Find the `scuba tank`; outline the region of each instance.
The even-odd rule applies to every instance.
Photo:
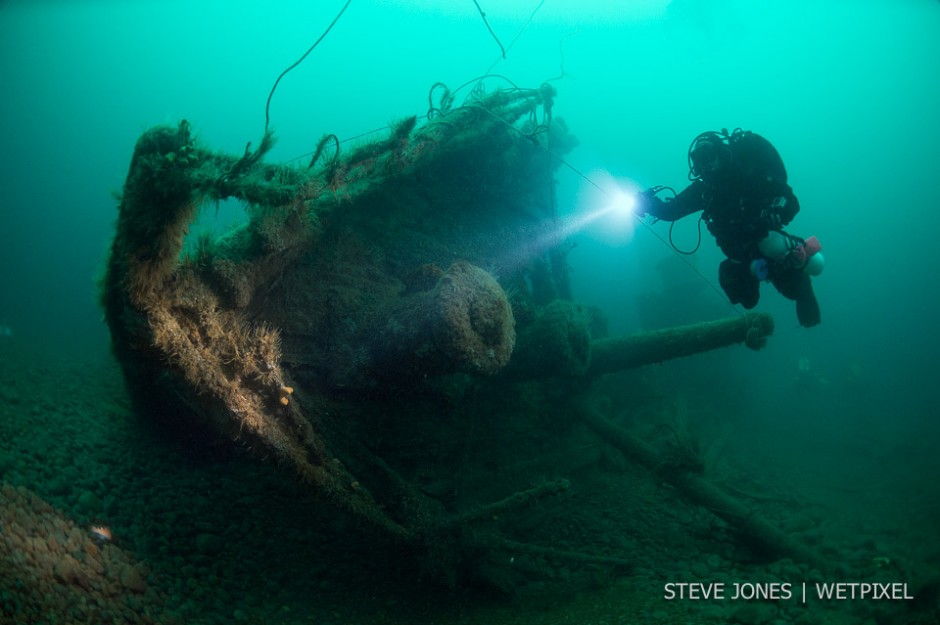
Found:
[[[824,267],[824,258],[821,252],[821,245],[815,235],[804,240],[784,233],[780,231],[771,231],[763,240],[758,243],[758,247],[763,257],[751,262],[751,274],[759,280],[766,280],[769,275],[769,261],[783,264],[796,268],[800,268],[809,275],[816,276],[820,274]]]
[[[823,271],[824,265],[824,258],[821,252],[821,245],[816,237],[812,236],[804,241],[803,249],[806,255],[806,260],[802,270],[812,276],[817,276]]]

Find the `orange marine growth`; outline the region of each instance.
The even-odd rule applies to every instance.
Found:
[[[289,403],[289,397],[294,391],[293,387],[286,386],[282,386],[279,390],[279,401],[283,406],[287,406]]]
[[[91,525],[88,529],[94,539],[99,542],[111,542],[113,538],[110,528],[104,525]]]

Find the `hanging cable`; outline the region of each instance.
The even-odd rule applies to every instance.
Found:
[[[265,111],[265,135],[268,135],[270,117],[269,113],[271,101],[275,91],[279,83],[285,75],[296,67],[305,60],[310,53],[316,48],[327,35],[339,20],[350,4],[352,0],[347,0],[345,4],[327,28],[308,50],[295,62],[280,74],[272,87],[266,102]]]
[[[491,27],[486,17],[485,13],[477,1],[478,0],[473,0],[474,3],[487,29],[494,39],[498,45],[500,49],[502,58],[505,59],[506,57],[506,51],[499,39]]]
[[[677,222],[675,221],[670,223],[668,238],[670,246],[678,253],[684,255],[691,255],[698,251],[702,240],[701,229],[701,225],[704,219],[701,215],[697,222],[697,240],[695,246],[689,251],[680,249],[673,241],[673,228]]]

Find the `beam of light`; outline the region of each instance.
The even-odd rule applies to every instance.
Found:
[[[511,273],[547,251],[571,240],[574,235],[582,234],[614,245],[631,242],[636,227],[641,221],[641,217],[635,213],[640,186],[632,181],[615,179],[605,169],[583,176],[584,182],[578,194],[575,210],[571,214],[559,217],[555,227],[534,238],[530,244],[521,249],[512,250],[499,259],[497,265],[507,273]]]
[[[579,194],[577,212],[566,219],[559,233],[560,239],[578,233],[585,232],[594,237],[614,242],[628,242],[632,239],[636,225],[639,220],[635,212],[639,186],[632,181],[615,179],[606,171],[596,171],[585,177],[593,183],[584,185]]]

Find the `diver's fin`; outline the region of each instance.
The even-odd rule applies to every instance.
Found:
[[[800,283],[798,296],[796,300],[797,315],[800,325],[804,327],[811,327],[817,325],[821,322],[821,314],[818,302],[814,293],[810,277],[808,274],[803,274],[803,278]]]

